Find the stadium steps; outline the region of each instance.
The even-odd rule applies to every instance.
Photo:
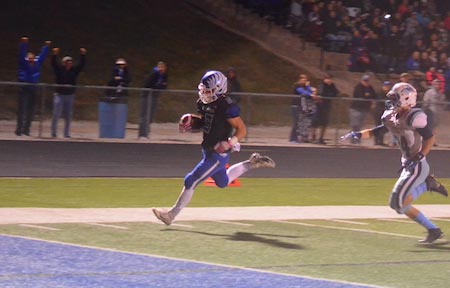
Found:
[[[237,4],[231,0],[184,0],[188,5],[201,12],[211,21],[220,26],[255,42],[272,53],[288,61],[303,70],[314,78],[321,78],[327,73],[331,73],[337,86],[343,94],[352,95],[354,86],[358,83],[362,73],[349,72],[347,68],[348,54],[327,52],[322,54],[321,48],[312,43],[306,41],[284,28],[274,24],[270,21],[262,18]],[[380,87],[384,79],[378,79],[376,75],[372,74],[371,84],[376,88]]]

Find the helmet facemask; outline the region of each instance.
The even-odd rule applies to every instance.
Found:
[[[201,101],[205,104],[211,103],[217,100],[220,96],[224,95],[227,91],[227,79],[224,74],[218,71],[207,71],[202,78],[198,86],[199,92],[199,97]]]
[[[411,108],[416,106],[417,92],[415,88],[411,85],[407,83],[397,83],[386,95],[388,98],[391,105],[395,108]]]
[[[198,86],[199,92],[198,92],[200,100],[205,104],[208,104],[213,102],[217,100],[218,98],[218,97],[215,93],[216,89],[215,88],[211,89],[207,88],[206,87],[203,83],[200,83]]]

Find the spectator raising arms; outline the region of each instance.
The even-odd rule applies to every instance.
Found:
[[[26,37],[22,37],[19,50],[19,61],[18,82],[21,82],[31,84],[35,84],[39,82],[41,68],[48,53],[51,42],[47,40],[42,47],[39,56],[35,57],[34,53],[28,51],[28,45],[29,39]],[[18,104],[17,115],[17,124],[15,134],[18,136],[25,135],[30,136],[30,129],[34,114],[36,104],[37,90],[35,85],[21,85],[19,87],[17,99]]]
[[[53,112],[51,130],[52,137],[57,137],[58,120],[64,112],[65,125],[64,128],[64,138],[71,138],[70,128],[72,117],[74,100],[76,88],[76,81],[79,74],[83,69],[85,65],[85,61],[87,50],[84,48],[80,48],[80,59],[78,65],[73,65],[73,60],[71,56],[66,56],[62,58],[62,65],[58,63],[57,56],[59,53],[59,48],[52,48],[53,53],[51,61],[56,79],[56,84],[72,85],[68,87],[56,87],[56,92],[53,99]]]

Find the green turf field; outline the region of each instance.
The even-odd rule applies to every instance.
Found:
[[[110,223],[124,228],[102,227],[86,224],[48,224],[44,226],[60,230],[49,230],[35,229],[17,224],[0,226],[0,234],[9,234],[121,250],[253,268],[292,274],[342,280],[391,287],[447,287],[450,267],[450,244],[443,242],[432,245],[417,245],[416,241],[424,236],[424,230],[413,222],[394,222],[377,219],[357,219],[350,222],[337,222],[329,220],[291,220],[286,222],[268,221],[243,221],[228,223],[221,223],[210,221],[187,221],[175,222],[182,225],[168,227],[153,223]],[[182,179],[0,179],[0,202],[2,207],[127,207],[170,206],[178,195]],[[222,189],[202,186],[197,190],[190,207],[219,206],[376,205],[386,205],[394,179],[249,179],[240,179],[243,187]],[[448,200],[437,195],[426,193],[418,203],[425,204],[449,204]],[[450,233],[450,221],[436,220],[444,232]],[[450,179],[443,179],[443,184],[450,186]]]
[[[123,207],[171,206],[178,196],[182,186],[182,179],[128,179],[108,178],[44,179],[34,178],[32,179],[0,179],[0,207],[49,207],[72,208]],[[212,207],[261,206],[306,206],[329,205],[387,205],[391,189],[396,179],[270,179],[243,178],[239,180],[243,186],[223,189],[199,185],[189,207]],[[442,198],[435,194],[427,193],[416,203],[427,204],[445,203]],[[440,179],[444,185],[450,186],[450,179]]]

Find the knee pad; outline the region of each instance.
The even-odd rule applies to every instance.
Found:
[[[390,197],[389,204],[390,208],[392,208],[392,209],[397,211],[397,210],[401,209],[399,204],[399,200],[396,192],[393,192]]]

